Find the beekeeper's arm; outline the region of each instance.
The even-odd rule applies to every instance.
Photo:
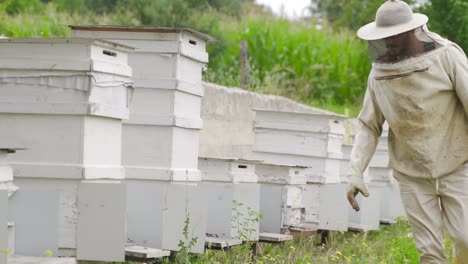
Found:
[[[364,179],[363,173],[367,167],[376,149],[379,138],[382,132],[382,126],[385,120],[381,111],[376,102],[373,92],[368,85],[364,100],[363,107],[358,117],[358,133],[356,134],[350,160],[350,165],[348,173],[349,177],[349,182],[347,192],[347,198],[353,208],[357,211],[359,211],[359,206],[355,198],[359,192],[366,197],[369,196],[368,190],[364,183],[363,177]]]
[[[449,75],[451,79],[456,93],[464,108],[465,113],[468,118],[468,61],[462,49],[455,45],[456,48],[451,48],[449,51],[449,58],[448,60],[450,64]]]

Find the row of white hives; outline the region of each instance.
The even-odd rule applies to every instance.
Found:
[[[302,105],[280,97],[262,95],[234,88],[226,88],[210,84],[205,84],[205,96],[202,103],[202,117],[204,121],[204,127],[201,133],[199,166],[204,184],[209,186],[210,182],[217,182],[214,188],[219,191],[219,181],[243,182],[258,187],[261,198],[246,196],[240,184],[230,184],[231,188],[240,188],[239,194],[232,199],[237,199],[262,213],[264,218],[260,220],[259,232],[282,233],[289,228],[307,230],[313,229],[334,230],[378,230],[380,222],[391,223],[404,214],[399,195],[398,186],[392,176],[392,170],[388,168],[388,150],[387,143],[388,127],[384,126],[384,131],[376,152],[365,175],[371,192],[371,198],[360,200],[361,210],[358,214],[352,210],[346,199],[347,173],[354,132],[354,120],[347,120],[344,116]],[[219,216],[219,201],[221,196],[213,190],[214,205],[209,205],[209,215],[207,231],[216,235],[220,233],[215,215]],[[213,176],[210,172],[220,173],[214,169],[220,164],[231,162],[232,178]],[[229,156],[238,160],[229,161]],[[242,169],[249,173],[241,174]]]
[[[368,228],[364,218],[354,220],[345,201],[343,174],[347,157],[343,142],[345,117],[299,104],[285,98],[264,95],[202,83],[202,72],[208,61],[204,43],[211,37],[188,29],[97,26],[72,26],[74,38],[62,39],[0,39],[0,179],[4,195],[0,200],[0,219],[6,228],[0,232],[0,246],[18,254],[37,256],[48,250],[56,256],[72,256],[82,260],[119,261],[124,259],[125,245],[132,244],[169,250],[179,250],[179,242],[197,238],[191,252],[204,252],[205,235],[227,239],[236,238],[245,235],[256,241],[259,232],[283,232],[290,227],[346,230],[354,221]],[[363,201],[363,210],[379,210],[378,194],[393,191],[395,186],[388,178],[382,178],[374,199]],[[258,223],[255,219],[260,211],[264,216]],[[183,235],[185,225],[188,229],[188,238]]]

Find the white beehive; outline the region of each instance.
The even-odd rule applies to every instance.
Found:
[[[339,182],[340,174],[340,160],[342,157],[341,145],[344,137],[343,116],[326,114],[317,114],[273,111],[256,109],[255,122],[255,142],[253,156],[257,159],[273,164],[296,165],[304,166],[310,168],[305,172],[308,182]]]
[[[192,238],[197,238],[197,243],[195,243],[191,249],[192,252],[201,253],[204,251],[204,241],[206,226],[206,196],[200,183],[194,182],[171,182],[148,180],[135,180],[126,181],[127,189],[127,211],[128,217],[127,229],[128,239],[131,243],[146,247],[171,250],[176,251],[180,250],[178,243],[182,240],[187,246]],[[185,221],[189,221],[187,226],[188,234],[187,240],[184,236]]]
[[[349,209],[350,205],[346,198],[347,182],[348,182],[347,175],[349,163],[349,159],[352,147],[352,145],[346,144],[342,144],[342,150],[343,156],[340,162],[339,171],[340,179],[337,183],[322,184],[317,187],[319,190],[319,200],[320,202],[316,218],[317,223],[319,229],[328,230],[347,231],[348,227]],[[316,219],[312,218],[314,217],[308,216],[312,221]],[[311,210],[312,216],[316,212]]]
[[[278,165],[262,163],[256,165],[256,174],[258,175],[261,186],[260,196],[260,211],[263,217],[260,221],[260,232],[273,233],[284,233],[289,227],[301,228],[305,228],[305,207],[303,201],[303,189],[306,184],[306,178],[304,172],[305,167]]]
[[[206,51],[206,41],[213,39],[204,34],[188,29],[143,27],[95,26],[71,26],[75,37],[84,37],[105,39],[135,47],[136,51],[130,55],[129,64],[134,70],[133,79],[135,83],[135,90],[132,101],[129,120],[125,121],[123,139],[123,162],[127,171],[127,178],[144,179],[170,179],[181,180],[188,175],[189,180],[199,180],[200,175],[197,169],[198,147],[198,133],[202,126],[200,115],[201,99],[203,95],[202,78],[202,71],[208,62],[208,55]]]
[[[5,145],[0,147],[0,224],[4,226],[4,228],[0,229],[0,248],[4,249],[4,253],[0,255],[0,263],[7,263],[7,256],[15,253],[14,228],[14,222],[8,220],[8,210],[9,206],[8,199],[16,192],[18,188],[13,182],[13,170],[8,161],[8,155],[11,153],[15,153],[18,148],[10,147],[6,147]]]
[[[203,186],[208,197],[207,212],[207,236],[225,239],[240,239],[244,236],[251,241],[257,241],[259,237],[259,221],[253,220],[260,212],[260,188],[255,170],[257,161],[253,161],[230,159],[204,158],[199,158],[199,167],[202,173]]]
[[[26,150],[12,157],[11,164],[15,171],[15,182],[20,188],[11,200],[10,218],[15,222],[16,253],[28,255],[41,255],[46,250],[50,250],[57,256],[71,255],[83,260],[110,261],[120,261],[124,259],[125,232],[125,204],[112,198],[125,197],[125,188],[119,181],[124,178],[124,171],[121,165],[121,147],[122,119],[128,117],[132,86],[130,78],[132,72],[128,64],[128,54],[133,48],[106,41],[89,39],[5,39],[0,41],[0,124],[0,144],[13,144],[24,146]],[[105,250],[99,249],[102,244],[106,244]],[[35,233],[34,240],[29,234]]]
[[[369,185],[370,197],[363,197],[360,193],[356,198],[359,204],[360,209],[361,210],[357,212],[349,206],[348,208],[349,212],[349,219],[348,230],[367,231],[374,230],[378,230],[380,225],[380,207],[381,199],[386,199],[381,197],[382,192],[371,192],[372,189]]]
[[[308,185],[303,188],[305,215],[304,220],[308,226],[319,226],[329,230],[342,230],[341,225],[347,222],[346,218],[342,221],[338,218],[332,223],[327,219],[337,217],[335,207],[342,204],[337,203],[337,199],[341,201],[340,197],[334,196],[324,199],[330,193],[335,193],[339,190],[323,192],[322,188],[339,188],[342,151],[341,147],[345,131],[343,123],[346,117],[327,113],[319,114],[286,112],[262,110],[256,110],[255,123],[255,142],[253,155],[257,159],[263,160],[268,163],[277,164],[293,164],[307,167],[304,171]],[[323,204],[331,205],[323,208]],[[341,224],[336,226],[335,222]]]
[[[133,70],[133,79],[135,86],[130,113],[130,118],[124,122],[122,144],[123,154],[121,163],[125,166],[127,182],[129,186],[128,201],[129,210],[128,219],[129,223],[128,232],[129,236],[136,244],[170,250],[179,250],[178,241],[183,238],[181,228],[184,224],[186,212],[191,211],[192,222],[203,221],[204,203],[194,203],[188,208],[183,197],[188,196],[180,186],[180,182],[189,182],[190,196],[192,200],[203,201],[203,190],[198,184],[200,177],[198,166],[199,131],[202,127],[202,121],[200,117],[201,99],[203,95],[202,78],[202,71],[208,62],[208,54],[206,50],[206,41],[213,39],[204,34],[188,29],[145,27],[105,26],[71,26],[74,37],[98,38],[136,47],[136,51],[129,55],[129,63]],[[153,198],[158,201],[167,201],[159,196],[153,197],[153,193],[162,189],[175,192],[166,206],[174,206],[170,207],[153,206],[150,210],[152,217],[165,220],[157,221],[144,221],[146,211],[141,208],[141,203],[154,204]],[[205,224],[191,224],[192,233],[205,234]],[[199,253],[203,251],[204,241],[200,236],[191,251]],[[143,200],[138,186],[145,191],[148,200]],[[153,189],[143,188],[147,180],[157,182],[147,182]]]
[[[328,184],[321,184],[319,187],[319,205],[318,216],[319,220],[318,227],[319,229],[328,230],[346,231],[348,228],[348,211],[350,206],[347,200],[346,195],[347,183],[330,183]]]
[[[388,184],[377,186],[371,189],[381,188],[381,197],[382,197],[380,205],[380,222],[384,224],[390,224],[395,222],[398,218],[402,217],[406,217],[405,210],[401,199],[399,186],[397,182],[389,182]]]

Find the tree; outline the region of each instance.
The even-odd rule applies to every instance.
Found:
[[[423,13],[429,16],[429,21],[428,25],[431,30],[440,34],[457,43],[466,51],[468,51],[468,2],[465,0],[428,0],[424,1],[418,0],[405,0],[409,5],[415,7],[413,11]],[[375,14],[379,6],[386,1],[364,0],[345,0],[341,1],[331,0],[311,0],[313,8],[312,12],[327,19],[332,26],[337,27],[345,27],[355,31],[364,25],[375,20]],[[416,7],[416,4],[422,4],[422,6]]]
[[[428,26],[430,30],[436,32],[460,45],[465,50],[463,51],[468,52],[468,2],[465,0],[430,0],[429,2],[418,9],[422,13],[428,15],[429,19]]]

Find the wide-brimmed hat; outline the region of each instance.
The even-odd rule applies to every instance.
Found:
[[[374,40],[381,39],[399,34],[422,26],[426,24],[429,18],[424,14],[414,13],[408,4],[399,0],[389,0],[380,6],[377,11],[375,21],[368,24],[360,28],[357,33],[358,37],[365,40]]]

